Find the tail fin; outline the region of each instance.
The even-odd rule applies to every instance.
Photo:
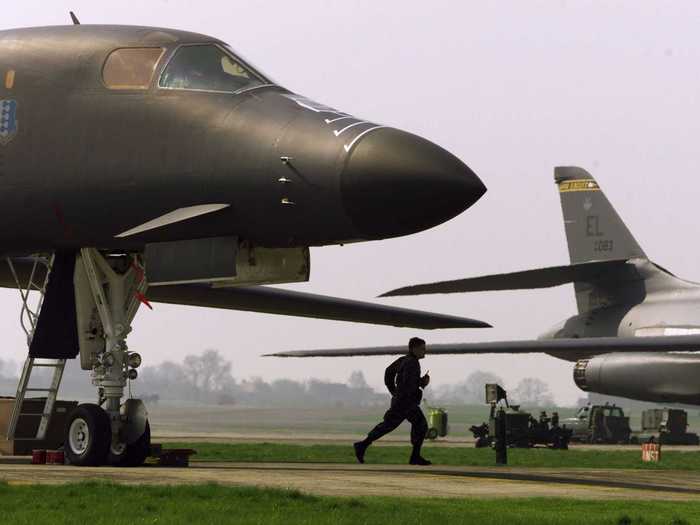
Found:
[[[555,182],[558,184],[571,264],[577,264],[610,261],[622,261],[633,258],[648,258],[608,200],[593,177],[584,169],[577,167],[555,167]],[[623,277],[634,268],[630,266],[625,269],[621,269],[609,271],[597,279],[575,280],[574,285],[579,313],[585,313],[600,307],[616,303],[620,294],[628,296],[639,295],[638,284],[634,279],[623,285],[628,279]]]
[[[559,189],[571,264],[575,264],[594,261],[601,261],[637,258],[646,258],[646,255],[608,200],[593,177],[584,169],[577,167],[556,167],[554,177]]]

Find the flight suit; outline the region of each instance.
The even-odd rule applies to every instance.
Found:
[[[420,456],[420,450],[426,435],[428,428],[427,422],[423,413],[419,406],[422,399],[421,380],[421,369],[419,361],[415,356],[409,354],[394,361],[385,371],[385,383],[392,396],[390,408],[385,414],[382,422],[369,432],[366,441],[370,443],[379,439],[397,428],[405,419],[411,423],[411,442],[413,446],[413,456]]]

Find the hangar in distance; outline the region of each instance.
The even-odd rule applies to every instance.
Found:
[[[139,305],[161,302],[420,328],[484,327],[488,324],[470,319],[259,286],[306,281],[311,273],[309,247],[383,239],[419,232],[449,220],[474,204],[486,192],[483,183],[460,159],[424,138],[331,108],[285,89],[238,55],[225,42],[205,35],[161,28],[78,25],[0,30],[0,178],[4,187],[0,200],[7,227],[0,230],[0,245],[8,263],[0,273],[0,286],[18,286],[22,292],[22,317],[29,343],[29,357],[23,371],[8,437],[12,437],[33,368],[50,358],[57,387],[66,360],[80,356],[82,368],[90,372],[98,403],[81,405],[69,418],[65,449],[71,463],[129,465],[143,462],[150,437],[145,408],[137,399],[122,403],[127,382],[135,377],[142,357],[128,349],[126,340]],[[38,435],[46,428],[57,388],[50,388]]]
[[[388,292],[383,296],[396,296],[544,288],[573,283],[578,312],[534,340],[429,345],[427,353],[436,355],[544,353],[574,362],[573,378],[581,390],[652,402],[700,404],[700,356],[693,353],[700,350],[700,284],[681,279],[649,259],[590,174],[580,167],[557,167],[554,178],[560,195],[571,265],[409,286]],[[286,357],[385,355],[406,353],[403,346],[281,352],[273,355]]]

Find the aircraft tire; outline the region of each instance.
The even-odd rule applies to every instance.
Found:
[[[108,414],[99,406],[95,404],[80,404],[70,414],[66,422],[64,448],[66,458],[70,464],[80,466],[99,466],[105,463],[109,451],[111,440],[111,426]]]
[[[143,465],[150,452],[150,440],[151,436],[150,429],[150,425],[147,420],[145,430],[139,439],[133,443],[125,445],[123,451],[119,452],[115,452],[111,446],[108,454],[107,463],[110,465],[120,467],[137,467]]]

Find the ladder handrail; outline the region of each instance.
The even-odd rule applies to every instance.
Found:
[[[32,269],[29,276],[27,284],[24,287],[20,280],[11,257],[6,258],[9,267],[20,295],[22,302],[22,307],[20,313],[20,324],[27,337],[28,344],[30,344],[42,306],[51,271],[54,263],[55,255],[53,254],[47,259],[37,256],[33,257]],[[44,264],[46,270],[43,282],[40,286],[35,282],[35,278],[38,267],[40,263]],[[33,291],[39,292],[39,298],[36,308],[32,309],[29,305],[30,293]],[[28,319],[29,327],[27,325],[25,319]]]
[[[41,416],[34,440],[44,440],[50,422],[66,363],[66,359],[57,359],[50,363],[43,361],[37,362],[34,357],[28,356],[25,362],[18,384],[16,396],[9,423],[7,433],[7,440],[15,440],[15,434],[20,416]],[[23,286],[11,257],[6,259],[18,289],[22,302],[22,306],[20,314],[20,324],[27,337],[27,345],[31,348],[31,343],[41,311],[55,258],[53,252],[47,259],[40,256],[34,256],[32,267],[26,286]],[[41,413],[31,414],[22,413],[22,409],[27,392],[46,392],[47,394]],[[39,388],[29,387],[32,372],[35,367],[53,367],[51,383],[49,388]],[[45,275],[41,285],[36,283],[36,275],[40,264],[45,265]],[[39,296],[35,309],[29,307],[30,292],[38,292]],[[31,438],[19,438],[25,440]]]

